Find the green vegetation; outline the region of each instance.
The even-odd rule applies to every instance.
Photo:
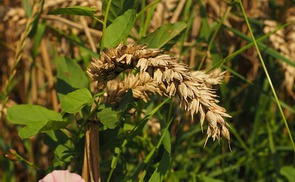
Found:
[[[206,182],[229,181],[293,181],[295,172],[294,146],[295,110],[294,78],[295,62],[295,36],[295,2],[260,1],[254,7],[255,1],[207,1],[195,0],[163,2],[159,0],[145,1],[102,0],[91,5],[91,1],[71,3],[67,1],[52,4],[50,0],[33,2],[24,0],[20,3],[6,2],[6,6],[10,8],[0,23],[2,55],[1,85],[0,162],[0,181],[37,181],[53,170],[65,169],[81,175],[84,179],[99,178],[103,181],[202,181]],[[190,92],[181,87],[181,82],[197,80],[189,71],[201,70],[203,90],[209,90],[218,78],[224,78],[219,86],[214,86],[209,97],[195,96],[189,98]],[[156,69],[161,70],[161,74],[170,69],[183,79],[175,80],[162,77],[160,85],[157,81]],[[167,61],[167,67],[160,67],[160,62],[144,69],[144,65],[139,63],[142,58],[155,58],[161,61]],[[218,130],[210,130],[212,121],[207,113],[215,111],[224,123],[217,119]],[[139,45],[146,44],[145,48],[132,46],[129,53],[121,53],[128,48],[119,49],[120,45],[131,45],[130,42]],[[267,33],[265,29],[271,25],[264,22],[270,18],[279,24]],[[199,110],[190,109],[192,99],[198,103]],[[212,74],[219,68],[227,72],[212,76],[203,76]],[[101,66],[105,70],[94,69],[93,64],[109,63]],[[117,85],[122,84],[115,94],[110,90]],[[167,89],[177,81],[175,92]],[[144,78],[145,71],[151,75],[147,80],[139,81]],[[112,71],[109,61],[117,60]],[[138,81],[132,86],[125,86],[134,83],[127,79]],[[206,118],[203,130],[202,117]],[[231,136],[225,134],[227,127]],[[159,87],[164,85],[166,93]],[[16,6],[22,7],[10,12]],[[131,64],[123,62],[131,59]],[[104,73],[103,77],[94,73]],[[206,78],[216,79],[207,82]],[[213,102],[211,97],[219,100]],[[181,63],[189,65],[189,69]],[[117,78],[121,80],[112,83]],[[117,55],[124,56],[117,59]],[[208,99],[211,104],[206,105]]]

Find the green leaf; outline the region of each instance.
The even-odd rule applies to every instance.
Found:
[[[75,60],[67,58],[61,57],[63,58],[58,58],[55,60],[57,69],[57,80],[56,87],[58,94],[60,100],[68,93],[80,88],[87,88],[88,84],[88,79],[84,72]]]
[[[123,0],[112,0],[108,14],[108,24],[113,22],[118,16],[120,16],[125,13],[128,9],[132,9],[134,7],[135,1],[133,0],[127,0],[129,1]],[[103,12],[103,15],[106,16],[106,10],[108,2],[107,0],[103,0],[103,4],[102,8]]]
[[[152,116],[165,104],[169,99],[170,101],[170,98],[166,98],[164,101],[157,106],[155,107],[149,112],[148,113],[139,123],[140,123],[132,133],[130,134],[130,138],[133,138],[141,132],[143,128],[146,124],[150,118]]]
[[[225,181],[221,180],[210,177],[202,175],[201,177],[200,175],[201,181],[206,182],[223,182]]]
[[[117,46],[120,42],[127,38],[132,28],[135,21],[136,15],[136,13],[134,9],[127,10],[124,14],[118,17],[114,20],[112,24],[107,27],[105,33],[104,32],[105,36],[104,48],[108,48]]]
[[[119,121],[119,116],[117,112],[113,110],[111,106],[103,104],[101,104],[98,109],[99,109],[97,115],[102,124],[111,129],[114,129],[117,125]]]
[[[181,33],[186,27],[186,24],[182,22],[176,22],[178,23],[171,24],[167,24],[163,25],[152,33],[143,38],[140,42],[139,40],[139,44],[147,44],[148,47],[153,48],[161,48],[171,40]]]
[[[95,7],[91,7],[75,6],[71,6],[73,7],[59,8],[55,9],[49,12],[48,14],[55,14],[72,15],[80,15],[93,17],[93,16],[97,11],[98,9]]]
[[[149,182],[154,182],[163,181],[170,168],[170,157],[169,153],[165,150],[159,165],[155,170],[150,179],[149,178]]]
[[[163,154],[162,158],[159,165],[155,170],[152,176],[149,181],[163,181],[170,168],[171,162],[170,164],[171,143],[170,134],[168,130],[169,130],[169,127],[173,120],[171,119],[168,124],[169,125],[165,125],[163,122],[161,125],[162,131],[162,135],[156,147],[157,151],[158,151],[161,144],[162,143],[163,143],[165,150]]]
[[[41,41],[42,39],[47,26],[45,23],[39,23],[34,37],[34,44],[32,52],[34,57],[38,57],[37,56],[39,53]]]
[[[67,154],[74,149],[74,147],[72,139],[67,136],[62,130],[58,130],[52,131],[53,130],[46,132],[44,136],[44,143],[53,151],[54,155],[53,163],[53,167],[57,167],[62,166],[70,162],[73,157],[73,156],[74,155],[70,156]]]
[[[162,135],[158,141],[156,145],[149,153],[145,158],[143,162],[138,165],[137,169],[133,175],[133,179],[135,180],[138,175],[145,166],[147,166],[147,168],[141,172],[144,174],[149,170],[149,167],[152,162],[155,155],[159,150],[160,147],[166,135],[166,133],[169,133],[169,127],[173,120],[171,119],[167,125],[163,127],[162,131]],[[159,178],[162,180],[166,174],[166,172],[168,172],[168,168],[170,168],[170,155],[169,155],[171,151],[167,151],[166,147],[164,146],[165,150],[166,149],[163,155],[163,158],[167,157],[165,153],[167,153],[169,157],[169,165],[166,160],[167,159],[162,159],[166,161],[165,164],[165,166],[159,165],[158,169],[156,169],[156,171],[159,170],[159,172],[156,172],[154,179],[156,180]],[[150,112],[150,114],[154,114],[156,112],[155,109],[158,110],[163,104],[167,102],[170,98],[168,98],[165,100],[159,105]],[[145,175],[142,175],[140,180],[144,179]],[[134,137],[131,132],[130,136],[131,138],[135,138]],[[143,120],[148,117],[150,116],[146,116]],[[164,171],[166,170],[167,168],[167,171]]]
[[[48,109],[41,106],[35,105],[16,105],[9,108],[8,107],[7,114],[7,118],[11,123],[15,124],[26,125],[26,126],[19,130],[19,136],[22,138],[27,138],[33,136],[42,131],[51,130],[65,127],[68,123],[69,122],[64,121],[60,113],[58,113],[52,110],[48,110]]]
[[[279,60],[286,62],[287,64],[292,66],[295,67],[295,63],[289,59],[284,56],[274,49],[268,46],[262,42],[260,42],[268,37],[269,36],[265,35],[257,40],[258,45],[260,49],[268,54],[273,57]],[[228,56],[227,60],[231,60],[232,59],[236,56],[241,54],[241,53],[245,51],[254,45],[251,38],[239,31],[238,30],[231,27],[227,27],[223,26],[227,29],[231,31],[238,36],[246,40],[250,43],[241,48],[232,54]]]
[[[23,0],[22,3],[27,17],[31,17],[32,13],[32,6],[30,1],[28,0]]]
[[[210,36],[211,32],[210,26],[208,22],[208,18],[207,16],[205,7],[203,6],[203,2],[200,0],[198,0],[198,1],[200,5],[200,11],[201,21],[201,25],[202,25],[200,29],[201,29],[200,32],[201,37],[205,39],[207,41],[208,41]]]
[[[90,92],[87,88],[82,88],[67,94],[61,101],[61,108],[65,111],[69,113],[75,113],[80,111],[82,107],[86,104],[91,104],[93,100],[92,96]]]
[[[166,132],[164,138],[163,139],[163,143],[164,147],[169,154],[171,153],[171,140],[170,133],[168,132]]]
[[[289,181],[293,181],[295,178],[295,168],[291,166],[285,166],[281,168],[280,171],[281,175],[285,176],[288,180]]]

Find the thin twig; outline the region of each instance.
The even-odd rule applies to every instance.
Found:
[[[80,18],[81,22],[82,25],[85,33],[89,41],[91,48],[93,52],[97,53],[96,47],[93,39],[90,33],[90,28],[89,28],[85,19],[82,15]]]
[[[177,8],[176,9],[173,14],[172,19],[171,17],[170,23],[175,23],[179,17],[179,16],[181,13],[184,6],[186,2],[186,0],[181,0],[178,4]]]
[[[58,16],[52,15],[41,15],[41,18],[44,19],[59,21],[60,22],[70,26],[79,30],[84,30],[84,28],[79,24],[64,18]],[[102,32],[91,28],[89,28],[89,32],[94,35],[98,37],[101,37],[102,36]]]
[[[54,83],[55,83],[51,64],[47,48],[46,47],[46,43],[44,39],[42,39],[40,49],[41,47],[41,54],[45,69],[44,71],[47,77],[49,83],[48,87],[50,91],[52,103],[53,109],[56,111],[58,111],[58,102],[56,90],[54,88]]]

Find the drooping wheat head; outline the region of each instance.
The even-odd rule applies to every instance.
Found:
[[[93,58],[93,59],[87,71],[92,79],[98,81],[98,88],[105,89],[108,97],[107,101],[113,104],[118,103],[124,94],[131,88],[133,92],[133,97],[147,101],[150,95],[155,93],[163,96],[170,97],[178,95],[182,107],[191,114],[192,120],[195,113],[199,114],[202,130],[205,119],[208,123],[206,143],[209,137],[219,140],[221,136],[230,141],[230,135],[228,130],[229,126],[224,119],[226,117],[231,117],[223,107],[219,106],[216,93],[212,86],[220,83],[224,76],[224,73],[217,69],[208,74],[203,71],[189,71],[188,66],[184,64],[176,62],[176,58],[166,54],[162,54],[162,50],[147,48],[143,45],[138,45],[130,44],[126,45],[120,44],[115,48],[111,48],[106,50],[101,53],[101,58]],[[136,69],[138,73],[134,75],[130,73],[121,80],[114,79],[121,73],[131,69]]]

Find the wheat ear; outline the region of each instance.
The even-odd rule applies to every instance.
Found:
[[[217,69],[207,75],[204,71],[197,71],[193,72],[189,71],[188,66],[184,64],[176,62],[176,58],[166,54],[162,54],[162,49],[152,49],[142,45],[138,45],[130,44],[126,45],[120,44],[115,48],[111,48],[106,50],[101,53],[101,58],[93,58],[93,59],[87,71],[92,79],[98,81],[99,88],[106,88],[110,103],[111,101],[119,102],[123,94],[129,89],[133,89],[133,96],[144,100],[148,99],[150,94],[157,94],[169,97],[178,95],[182,107],[191,114],[192,118],[194,114],[200,114],[200,121],[202,129],[205,119],[208,123],[206,143],[209,137],[219,141],[221,136],[230,141],[230,135],[228,130],[229,126],[223,117],[231,117],[223,107],[219,106],[216,93],[212,86],[220,83],[224,76],[224,73]],[[137,69],[138,74],[134,76],[128,75],[125,80],[119,83],[113,80],[121,73],[131,69]]]

